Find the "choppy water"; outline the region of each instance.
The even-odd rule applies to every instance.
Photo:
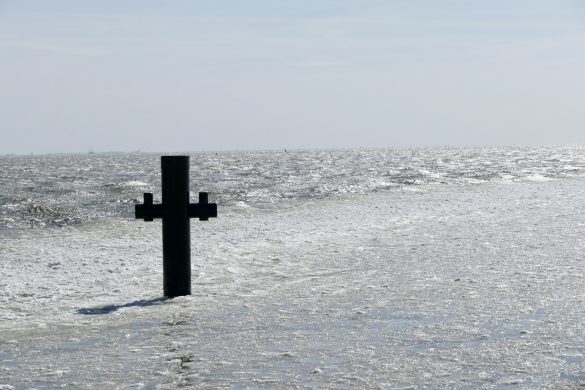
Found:
[[[191,154],[191,191],[208,190],[219,205],[219,218],[207,222],[192,222],[193,266],[193,296],[162,300],[160,222],[133,220],[133,205],[148,190],[160,194],[160,163],[157,154],[0,157],[0,389],[57,388],[389,388],[583,388],[585,384],[585,147],[575,147],[254,152]]]
[[[489,181],[534,181],[585,175],[585,148],[580,146],[566,147],[520,148],[461,148],[260,152],[232,152],[191,154],[191,183],[194,194],[200,189],[210,191],[223,208],[251,208],[281,207],[318,199],[336,198],[348,194],[363,194],[412,188],[433,184],[471,185]],[[141,192],[160,192],[160,156],[151,154],[99,155],[69,155],[0,157],[0,230],[30,228],[61,227],[97,219],[114,217],[133,218],[133,208],[128,206],[141,200]]]

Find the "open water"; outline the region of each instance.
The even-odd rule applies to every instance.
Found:
[[[206,222],[192,221],[193,296],[167,300],[162,297],[161,223],[134,220],[134,203],[142,201],[142,192],[152,192],[160,200],[160,159],[154,154],[0,156],[0,389],[317,388],[585,388],[585,146],[534,148],[461,148],[191,153],[191,186],[193,203],[198,191],[209,191],[218,208],[218,218]]]

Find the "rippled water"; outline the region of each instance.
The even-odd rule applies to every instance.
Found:
[[[361,194],[417,187],[432,184],[448,184],[465,185],[493,181],[543,180],[585,175],[585,147],[568,147],[518,148],[467,148],[352,150],[267,152],[228,152],[191,154],[191,186],[194,193],[201,189],[211,192],[216,200],[224,207],[280,207],[316,199],[334,198],[348,194]],[[72,155],[0,157],[0,229],[59,227],[107,217],[132,218],[133,209],[127,205],[141,201],[141,192],[160,193],[160,169],[159,156],[151,154]]]
[[[585,147],[577,147],[249,152],[191,154],[191,192],[208,191],[219,205],[218,219],[192,222],[193,296],[167,300],[162,298],[160,223],[134,220],[133,205],[148,190],[160,195],[160,162],[158,154],[0,157],[0,389],[101,388],[389,388],[577,388],[585,386]]]

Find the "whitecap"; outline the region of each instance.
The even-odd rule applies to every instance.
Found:
[[[552,180],[551,178],[546,177],[539,174],[533,174],[526,177],[525,180],[529,181],[538,182],[544,182]]]
[[[144,182],[135,180],[132,180],[125,183],[124,184],[125,186],[134,187],[140,187],[147,186],[148,184]]]

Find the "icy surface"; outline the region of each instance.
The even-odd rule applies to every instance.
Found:
[[[162,299],[160,222],[148,223],[114,215],[63,227],[3,230],[0,234],[0,389],[59,388],[101,389],[248,388],[523,388],[577,388],[585,385],[585,261],[585,178],[569,176],[539,180],[499,180],[473,184],[428,184],[400,190],[360,193],[299,201],[282,208],[220,207],[219,218],[206,222],[192,221],[193,295],[169,300]],[[141,183],[131,183],[135,191],[140,191]]]

